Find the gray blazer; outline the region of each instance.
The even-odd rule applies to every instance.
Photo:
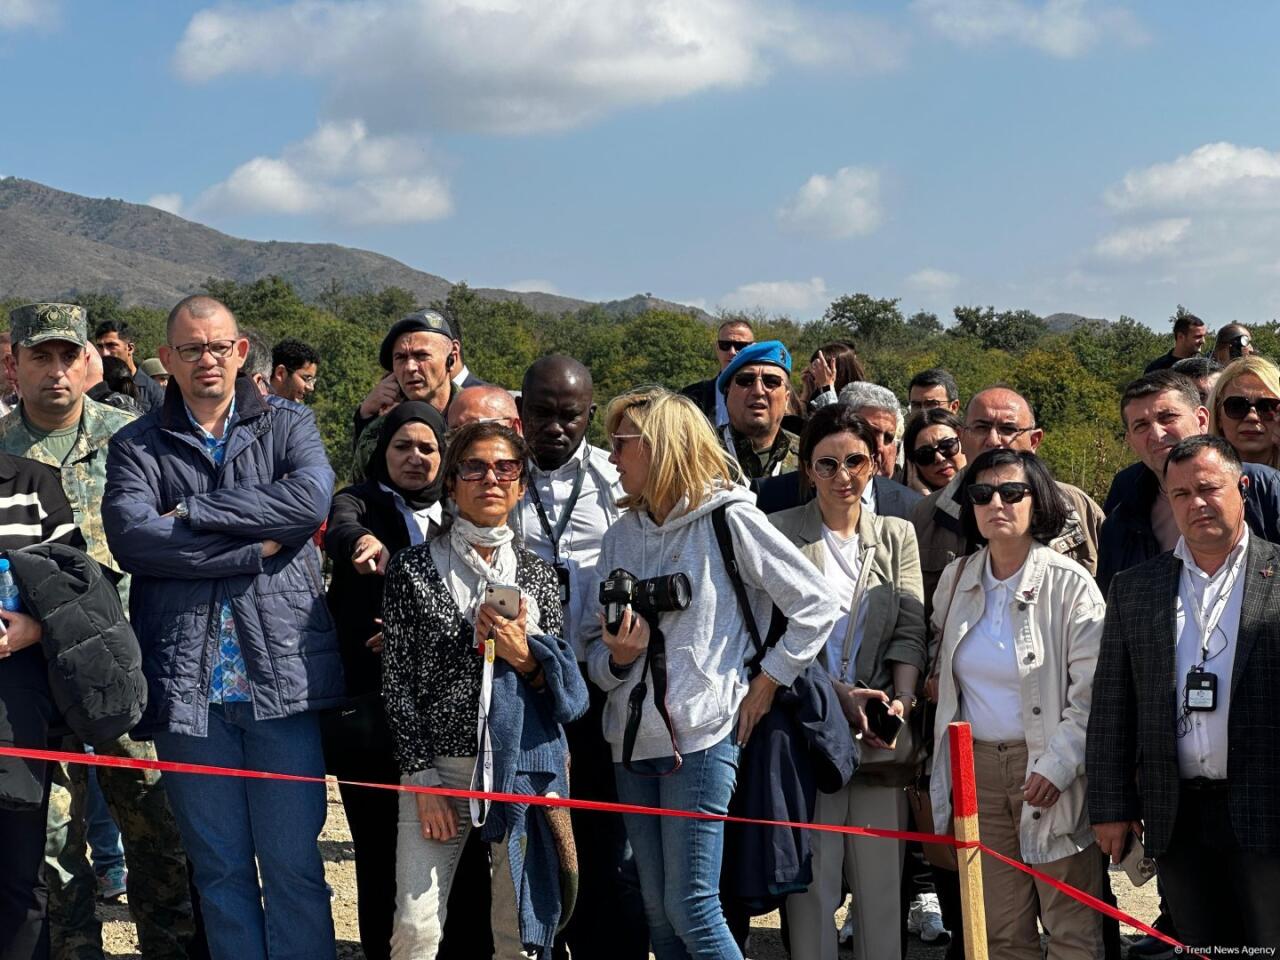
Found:
[[[922,577],[914,528],[906,520],[875,515],[863,510],[859,521],[858,534],[863,546],[874,546],[866,594],[867,614],[856,664],[856,679],[874,689],[892,691],[892,661],[916,666],[923,673],[926,667],[926,648]],[[823,521],[817,500],[772,515],[768,518],[822,572],[827,555],[822,540]],[[828,642],[842,643],[843,638],[831,637]]]

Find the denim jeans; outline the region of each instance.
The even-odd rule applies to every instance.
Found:
[[[90,767],[87,772],[86,819],[86,837],[90,850],[95,873],[100,879],[111,870],[125,865],[125,856],[120,832],[111,815],[98,782],[96,768]],[[86,746],[86,752],[91,752]]]
[[[318,838],[328,812],[324,785],[166,772],[165,781],[200,896],[210,954],[216,960],[331,960],[335,955],[335,937]],[[309,712],[281,719],[255,721],[250,702],[211,704],[206,738],[160,732],[154,741],[161,760],[315,776],[325,775],[318,716]]]
[[[720,822],[625,813],[626,829],[634,852],[654,956],[659,960],[741,960],[742,956],[724,918],[719,892],[725,826]],[[665,777],[648,777],[627,771],[622,764],[615,764],[618,797],[622,803],[669,809],[726,814],[735,785],[739,751],[731,735],[706,750],[684,755],[681,769]],[[633,762],[637,770],[656,773],[670,768],[667,759]]]

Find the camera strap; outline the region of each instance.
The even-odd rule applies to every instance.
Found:
[[[756,652],[749,665],[749,673],[753,678],[760,670],[760,665],[768,648],[774,645],[785,631],[787,624],[786,618],[775,604],[767,638],[762,642],[736,558],[736,554],[726,515],[729,504],[722,504],[711,511],[713,528],[722,558],[731,580],[740,609]]]
[[[650,620],[650,639],[646,650],[640,678],[628,697],[628,712],[624,731],[622,761],[625,769],[639,776],[666,776],[680,768],[682,761],[666,702],[667,676],[665,637],[657,624]],[[672,769],[661,774],[653,774],[633,768],[632,758],[648,691],[645,677],[651,673],[653,680],[653,703],[669,734],[674,762]]]

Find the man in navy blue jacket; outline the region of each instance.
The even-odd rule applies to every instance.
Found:
[[[1142,376],[1127,386],[1120,402],[1127,442],[1141,461],[1117,473],[1103,507],[1106,517],[1101,530],[1097,579],[1105,594],[1114,575],[1172,548],[1179,536],[1158,478],[1171,449],[1183,438],[1208,432],[1208,412],[1200,401],[1195,383],[1183,375],[1164,370]],[[1245,518],[1254,536],[1280,544],[1280,471],[1264,465],[1242,463],[1245,482]]]
[[[150,702],[134,736],[153,736],[160,759],[322,777],[324,770],[317,710],[339,704],[343,691],[342,667],[332,621],[324,601],[318,552],[310,539],[327,515],[334,479],[311,411],[276,397],[262,397],[251,381],[235,379],[249,347],[229,309],[211,297],[195,296],[181,301],[170,313],[160,357],[178,388],[169,390],[163,405],[116,433],[109,448],[103,520],[112,555],[132,577],[131,618],[142,648]],[[182,774],[167,775],[169,794],[201,897],[210,952],[218,960],[334,957],[334,933],[317,840],[327,812],[323,785]]]

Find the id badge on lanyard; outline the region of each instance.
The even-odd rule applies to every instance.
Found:
[[[1219,594],[1207,615],[1202,606],[1196,603],[1190,573],[1184,566],[1183,575],[1187,582],[1190,612],[1200,635],[1201,658],[1187,673],[1185,690],[1186,694],[1185,704],[1188,711],[1211,712],[1217,707],[1218,679],[1217,674],[1205,669],[1206,663],[1211,659],[1209,651],[1210,641],[1229,605],[1232,592],[1243,561],[1242,557],[1233,567]]]
[[[496,656],[495,639],[491,635],[484,642],[481,690],[478,705],[477,728],[477,742],[478,754],[471,781],[470,790],[492,792],[494,771],[493,756],[488,717],[492,696],[493,675]],[[470,814],[473,826],[478,827],[484,825],[491,802],[486,799],[469,798]]]

